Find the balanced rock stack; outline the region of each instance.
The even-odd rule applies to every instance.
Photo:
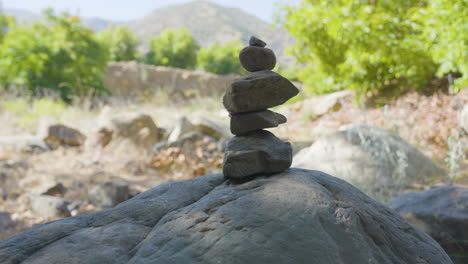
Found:
[[[230,114],[231,118],[230,127],[232,132],[235,136],[227,142],[223,166],[224,177],[237,179],[260,174],[272,174],[281,172],[291,167],[292,157],[292,149],[290,143],[282,141],[273,134],[262,129],[275,127],[286,122],[286,117],[266,109],[282,104],[299,93],[299,90],[287,79],[272,71],[276,63],[276,57],[271,49],[265,48],[266,42],[252,36],[249,42],[249,46],[244,48],[239,55],[240,62],[245,69],[251,73],[233,80],[223,98],[223,104]]]

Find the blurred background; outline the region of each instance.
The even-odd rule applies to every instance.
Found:
[[[230,138],[229,117],[220,99],[233,78],[247,73],[240,65],[238,55],[252,34],[264,40],[277,56],[277,65],[274,70],[295,83],[302,93],[274,110],[288,117],[288,123],[273,130],[278,136],[291,142],[296,153],[294,166],[321,170],[351,182],[376,199],[384,203],[407,191],[422,191],[448,185],[464,188],[468,185],[468,0],[350,0],[328,1],[309,0],[247,1],[212,0],[208,1],[111,1],[0,0],[0,240],[47,221],[94,211],[115,205],[161,183],[187,179],[221,171],[225,141]]]

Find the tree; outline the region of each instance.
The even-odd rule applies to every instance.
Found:
[[[425,28],[424,32],[427,42],[427,47],[431,52],[434,59],[439,65],[437,75],[441,77],[446,74],[453,76],[457,73],[462,75],[461,78],[453,80],[452,92],[456,92],[464,88],[468,88],[468,0],[431,0],[428,9],[421,13],[421,18],[425,23]]]
[[[345,89],[354,89],[361,95],[376,94],[384,90],[392,90],[400,92],[416,87],[422,87],[430,78],[434,74],[436,66],[428,52],[424,47],[421,36],[423,24],[414,18],[414,14],[425,8],[426,0],[405,1],[407,0],[383,1],[340,0],[336,1],[305,0],[297,7],[287,6],[283,14],[282,22],[287,29],[296,39],[296,43],[292,50],[299,62],[306,64],[306,68],[299,73],[299,79],[305,83],[313,93],[322,93]]]
[[[220,74],[236,73],[240,74],[245,72],[242,67],[239,61],[238,56],[239,52],[242,50],[243,46],[240,40],[233,40],[222,44],[214,43],[206,48],[199,51],[197,58],[197,63],[199,68],[209,72]]]
[[[0,10],[0,45],[2,42],[4,37],[7,32],[8,28],[9,28],[14,25],[14,20],[12,17],[4,15],[1,9]]]
[[[145,62],[149,64],[166,66],[189,69],[193,69],[196,65],[197,53],[200,48],[195,39],[186,28],[180,28],[178,29],[168,29],[164,31],[159,35],[149,40],[150,51],[146,55]]]
[[[110,61],[127,61],[136,60],[138,57],[138,53],[137,48],[140,43],[140,41],[135,35],[133,31],[126,26],[121,26],[117,27],[112,27],[99,33],[98,38],[100,42],[108,48],[110,55]]]
[[[50,8],[44,12],[46,23],[35,23],[29,26],[14,26],[9,29],[0,48],[0,81],[7,87],[25,86],[32,95],[39,95],[43,89],[51,89],[59,92],[61,97],[66,101],[70,101],[72,95],[83,95],[91,93],[101,93],[106,91],[102,84],[102,80],[108,60],[107,50],[98,43],[92,31],[80,25],[79,18],[65,14],[57,17]]]

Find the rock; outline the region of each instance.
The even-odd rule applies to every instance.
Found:
[[[458,126],[462,129],[468,134],[468,104],[465,104],[464,106],[459,113],[458,118]]]
[[[283,104],[288,100],[298,94],[299,90],[288,80],[275,72],[269,71],[260,71],[245,75],[233,80],[230,87],[227,90],[223,98],[223,104],[230,113],[236,113],[257,111],[266,109]]]
[[[18,159],[16,160],[10,160],[0,161],[0,201],[3,199],[8,199],[8,196],[14,193],[19,191],[19,182],[26,177],[27,171],[30,167],[27,161],[23,159]]]
[[[194,128],[198,131],[205,135],[210,136],[216,139],[217,140],[219,140],[223,138],[227,138],[232,136],[229,130],[228,126],[224,121],[212,118],[199,116],[201,117],[196,117],[193,121]]]
[[[58,183],[54,185],[47,188],[42,194],[45,195],[56,196],[63,197],[67,191],[67,189],[62,183]]]
[[[274,53],[271,49],[255,46],[249,46],[242,49],[239,55],[239,59],[242,65],[247,71],[252,72],[267,70],[271,70],[275,67],[276,63],[276,57]]]
[[[157,127],[153,120],[149,115],[138,113],[128,113],[120,116],[105,120],[98,128],[94,136],[93,144],[102,146],[107,149],[111,149],[115,151],[128,152],[129,147],[137,151],[151,151],[155,144],[161,141],[164,137],[164,133],[161,129]]]
[[[419,192],[411,192],[391,199],[389,203],[390,207],[395,210],[409,222],[430,235],[442,246],[455,263],[463,264],[468,262],[468,188],[450,186],[446,186]]]
[[[249,38],[249,46],[253,46],[264,47],[266,46],[266,44],[263,40],[259,39],[254,36],[251,36],[250,40]]]
[[[15,225],[14,221],[11,218],[11,217],[10,213],[4,211],[0,211],[0,230],[5,230],[9,228],[10,228]]]
[[[71,215],[67,208],[69,202],[63,198],[59,197],[52,196],[46,195],[37,195],[31,194],[29,197],[30,204],[34,213],[39,216],[47,219],[52,218],[67,217]]]
[[[231,133],[235,135],[241,135],[251,131],[260,130],[264,128],[269,128],[276,127],[280,124],[286,123],[287,120],[285,116],[268,110],[253,112],[248,113],[236,114],[231,115],[231,124],[230,122]]]
[[[7,155],[11,152],[28,153],[28,154],[47,151],[50,149],[43,139],[37,136],[0,136],[0,155]]]
[[[181,138],[181,137],[187,133],[194,131],[196,129],[194,125],[185,117],[182,117],[177,121],[176,125],[170,134],[168,140],[170,142],[174,142]]]
[[[336,112],[340,110],[345,102],[351,101],[354,96],[354,93],[348,90],[346,90],[320,96],[314,96],[310,98],[282,107],[283,112],[287,114],[290,112],[299,112],[304,115],[306,115],[308,119],[313,120],[318,118],[326,114]]]
[[[348,183],[320,172],[295,169],[291,169],[286,172],[268,177],[258,177],[250,181],[239,182],[225,179],[221,174],[203,176],[186,181],[163,184],[139,195],[113,208],[56,221],[35,227],[0,243],[0,263],[7,264],[20,263],[27,264],[64,263],[72,264],[81,263],[119,264],[174,263],[224,263],[228,264],[247,263],[265,264],[294,263],[334,264],[357,263],[405,263],[448,264],[452,263],[441,247],[425,233],[413,227],[393,211],[373,200]]]
[[[402,185],[416,182],[423,183],[436,177],[447,175],[444,171],[417,149],[406,142],[398,136],[383,129],[364,125],[356,126],[321,137],[308,148],[302,150],[294,156],[292,167],[296,167],[323,171],[350,182],[374,197],[382,201],[388,198],[383,192],[388,191],[397,193]]]
[[[114,181],[110,181],[101,183],[94,186],[89,192],[88,197],[91,203],[97,206],[104,207],[112,207],[128,199],[129,197],[129,185],[126,183]]]
[[[85,142],[86,138],[79,130],[60,124],[54,124],[50,125],[47,125],[45,128],[39,129],[44,131],[41,131],[39,135],[46,143],[50,148],[55,149],[61,145],[74,146],[81,146]]]
[[[263,130],[258,130],[246,134],[242,136],[236,136],[229,140],[227,144],[223,165],[223,173],[225,177],[237,179],[260,174],[271,174],[281,172],[289,168],[292,161],[292,151],[290,143],[282,141],[270,132]]]

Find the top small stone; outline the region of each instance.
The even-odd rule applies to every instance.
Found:
[[[264,47],[266,46],[266,44],[263,40],[259,39],[254,36],[251,36],[250,40],[249,41],[249,46],[253,46]]]

